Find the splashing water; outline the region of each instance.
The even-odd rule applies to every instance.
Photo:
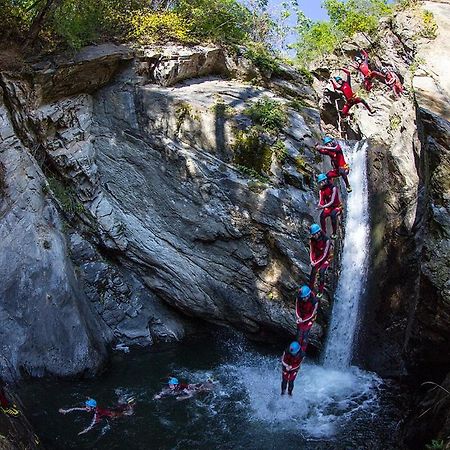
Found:
[[[325,356],[325,367],[337,369],[343,369],[348,368],[351,362],[354,336],[357,330],[358,316],[358,305],[364,291],[367,272],[367,260],[369,244],[369,223],[366,166],[366,157],[367,143],[358,144],[351,148],[343,146],[352,170],[350,176],[353,192],[348,195],[346,206],[347,210],[345,228],[345,237],[341,267],[341,273],[335,295],[332,313],[332,317]]]

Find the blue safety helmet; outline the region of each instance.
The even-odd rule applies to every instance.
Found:
[[[301,298],[305,298],[311,295],[311,290],[307,285],[303,285],[300,289],[299,294]]]
[[[174,377],[171,377],[168,382],[169,385],[178,385],[179,383],[178,379]]]
[[[319,184],[320,183],[324,181],[327,181],[327,175],[322,173],[317,176],[317,180]]]
[[[336,76],[334,77],[335,81],[342,81],[342,78],[340,76]]]
[[[295,341],[294,341],[290,344],[289,349],[289,353],[294,356],[298,354],[300,352],[301,348],[299,342]]]
[[[89,399],[85,402],[86,407],[94,408],[98,405],[97,404],[96,400],[95,400],[91,398]]]
[[[332,142],[333,140],[334,139],[329,136],[325,136],[322,140],[324,144],[327,144]]]
[[[310,228],[310,234],[313,235],[321,231],[321,227],[317,224],[312,224]]]

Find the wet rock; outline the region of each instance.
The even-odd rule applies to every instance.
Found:
[[[93,374],[101,368],[106,358],[105,342],[97,318],[81,289],[68,256],[62,222],[54,203],[47,199],[43,189],[45,179],[41,171],[17,138],[6,131],[2,135],[8,138],[0,141],[0,158],[5,168],[7,191],[0,205],[0,236],[2,244],[0,255],[0,272],[2,281],[0,289],[0,345],[2,356],[0,363],[3,372],[10,378],[17,376],[21,371],[33,375],[55,374],[60,376],[87,373]],[[0,103],[2,122],[4,130],[12,129],[4,105]]]

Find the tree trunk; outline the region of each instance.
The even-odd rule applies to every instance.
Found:
[[[43,25],[48,16],[61,4],[63,0],[46,0],[44,5],[33,20],[28,33],[25,41],[23,47],[28,47],[34,43]]]

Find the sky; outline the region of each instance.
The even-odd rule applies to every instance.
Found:
[[[321,20],[327,18],[326,12],[321,6],[322,0],[299,0],[300,9],[302,9],[306,16],[314,20]],[[270,9],[276,11],[281,9],[281,5],[284,0],[269,0],[269,5]]]

